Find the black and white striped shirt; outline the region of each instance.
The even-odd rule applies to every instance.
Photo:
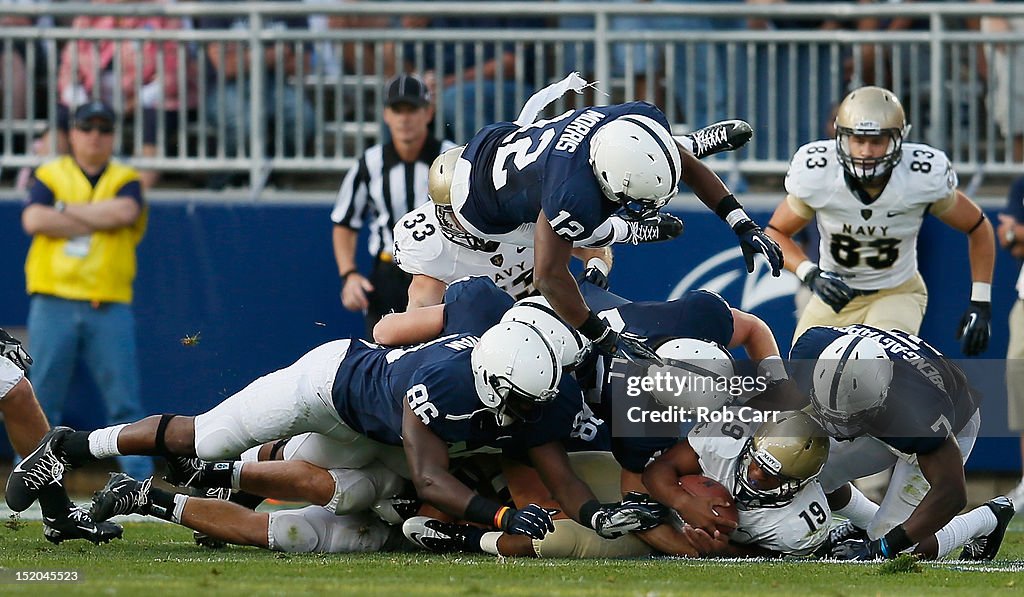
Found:
[[[392,143],[375,145],[366,150],[356,166],[348,172],[340,188],[331,217],[333,223],[359,231],[366,222],[371,230],[367,250],[376,259],[381,252],[391,252],[393,244],[393,227],[402,216],[428,201],[428,175],[431,164],[440,153],[456,146],[453,142],[428,138],[414,164],[401,161]]]

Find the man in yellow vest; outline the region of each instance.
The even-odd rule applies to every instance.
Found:
[[[115,113],[102,102],[92,101],[77,108],[70,136],[71,153],[40,166],[34,173],[22,219],[23,228],[33,239],[25,265],[27,291],[31,296],[28,324],[31,351],[36,359],[31,378],[48,419],[55,425],[61,422],[65,402],[79,358],[86,364],[104,400],[110,424],[134,421],[145,415],[141,407],[132,296],[136,267],[136,247],[144,235],[147,217],[138,171],[113,159]],[[151,460],[143,458],[121,461],[124,472],[144,477],[152,472]]]

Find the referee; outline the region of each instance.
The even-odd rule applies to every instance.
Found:
[[[393,227],[402,216],[427,201],[428,171],[434,159],[442,152],[456,146],[448,141],[440,141],[430,136],[428,126],[435,115],[429,92],[424,82],[415,76],[399,75],[385,85],[383,118],[390,132],[391,142],[370,146],[343,181],[332,213],[334,253],[342,285],[341,302],[347,310],[365,312],[367,336],[371,339],[373,326],[386,313],[406,310],[408,287],[412,277],[398,269],[393,259]],[[365,222],[369,227],[368,249],[374,266],[367,278],[356,267],[356,246],[360,230]]]

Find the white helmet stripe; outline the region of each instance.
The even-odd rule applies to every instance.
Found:
[[[838,392],[838,387],[842,374],[851,354],[855,348],[864,338],[857,336],[853,340],[841,355],[836,369],[833,376],[830,392],[828,397],[830,408],[834,410],[838,410],[838,402],[837,398]]]
[[[537,309],[549,315],[555,319],[560,321],[564,321],[556,311],[548,306],[537,302],[521,302],[516,305],[520,307]],[[565,324],[566,329],[570,332],[577,344],[577,347],[581,347],[586,346],[578,330],[567,324]]]
[[[619,118],[633,123],[639,126],[647,132],[657,143],[661,149],[668,163],[672,180],[672,188],[678,187],[679,181],[678,173],[676,172],[675,163],[669,151],[669,149],[654,129],[639,119],[631,117],[628,115]]]

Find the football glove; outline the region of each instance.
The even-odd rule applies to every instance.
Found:
[[[662,365],[664,363],[653,350],[644,343],[646,338],[630,332],[616,332],[607,326],[604,333],[593,341],[594,345],[601,354],[613,357],[624,358],[639,365],[652,364]]]
[[[964,355],[973,356],[983,353],[987,348],[991,332],[991,302],[971,301],[970,305],[964,313],[959,324],[957,339],[961,341],[961,349]]]
[[[759,253],[764,255],[768,261],[774,278],[780,276],[784,261],[782,250],[777,243],[766,234],[760,226],[748,219],[743,219],[732,227],[739,240],[748,273],[752,273],[754,269],[754,254]]]
[[[0,327],[0,355],[7,358],[25,372],[34,363],[32,358],[23,347],[20,341],[12,336]]]
[[[502,530],[510,534],[517,534],[526,535],[534,539],[541,539],[549,532],[554,532],[552,516],[559,511],[546,509],[535,504],[531,504],[522,509],[514,511],[505,516],[502,522]]]
[[[661,521],[670,515],[670,509],[666,506],[652,499],[648,494],[633,491],[629,491],[621,501],[622,506],[640,506],[646,508]]]
[[[602,289],[607,290],[609,287],[609,281],[607,275],[605,274],[599,269],[595,267],[587,267],[582,276],[582,281],[590,283]]]
[[[831,308],[834,312],[839,313],[854,297],[854,292],[845,282],[842,277],[835,273],[823,270],[816,266],[804,277],[804,282],[812,291],[816,295]]]
[[[832,547],[831,558],[839,560],[847,560],[862,561],[883,559],[887,558],[883,552],[881,539],[851,538],[836,544]]]
[[[657,514],[657,510],[665,508],[659,504],[657,508],[651,507],[637,503],[622,503],[603,507],[595,513],[591,521],[591,526],[597,534],[604,538],[615,539],[631,532],[648,530],[661,524],[661,517]]]

